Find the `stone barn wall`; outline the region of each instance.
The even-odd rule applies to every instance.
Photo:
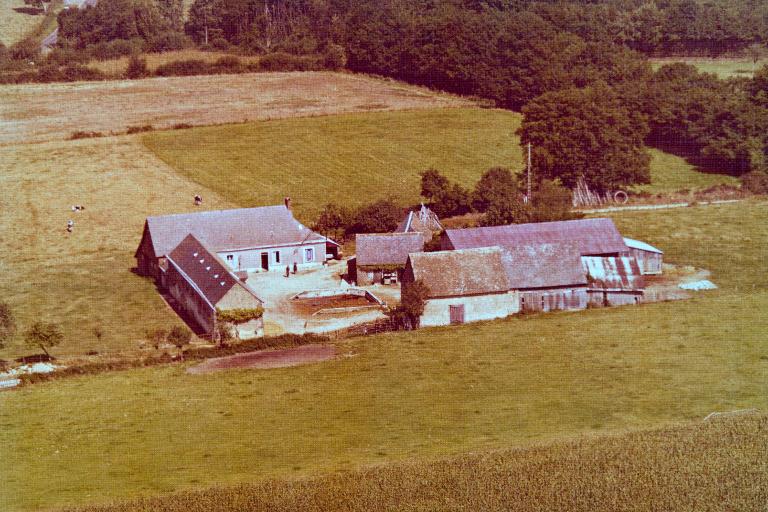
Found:
[[[494,294],[430,299],[426,301],[424,313],[421,318],[420,326],[424,327],[446,325],[451,324],[450,306],[464,305],[464,323],[504,318],[520,311],[519,293],[515,292]]]
[[[587,287],[574,287],[576,288],[562,289],[526,290],[520,290],[520,310],[526,312],[545,312],[559,310],[577,310],[586,309],[588,302]]]

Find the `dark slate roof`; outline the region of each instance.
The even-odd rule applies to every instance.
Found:
[[[356,257],[358,266],[395,265],[405,265],[409,254],[423,251],[425,241],[422,233],[388,233],[384,234],[356,234]]]
[[[625,244],[630,248],[659,254],[663,254],[663,251],[644,242],[624,237]]]
[[[206,246],[216,252],[232,250],[296,244],[325,241],[325,237],[309,229],[294,218],[291,211],[283,205],[252,208],[207,211],[150,217],[146,221],[151,236],[155,256],[159,257],[167,254],[189,234],[193,234],[197,239],[205,242]]]
[[[635,257],[582,257],[583,268],[588,273],[588,288],[610,291],[641,291],[644,287],[644,280]]]
[[[607,218],[590,219],[536,223],[462,229],[449,229],[444,232],[456,249],[497,246],[510,247],[521,245],[532,245],[544,243],[572,242],[577,244],[581,255],[597,255],[626,252],[628,249],[612,220]]]
[[[250,288],[243,284],[220,259],[194,236],[189,234],[168,254],[168,259],[199,292],[213,307],[235,286],[241,286],[258,300],[262,302],[253,292]]]
[[[510,289],[502,258],[502,249],[498,247],[483,248],[449,251],[414,253],[409,255],[410,267],[416,280],[422,280],[430,291],[430,297],[446,297],[484,294],[505,292]]]
[[[510,289],[550,288],[575,285],[585,285],[587,282],[585,269],[583,269],[578,246],[573,243],[546,243],[531,245],[520,245],[504,249],[502,259],[507,273]]]
[[[442,231],[443,227],[439,220],[438,216],[427,207],[423,203],[418,211],[410,211],[397,227],[396,232],[400,232],[404,233],[411,232],[431,232]]]

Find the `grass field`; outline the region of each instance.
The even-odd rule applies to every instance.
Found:
[[[290,477],[315,474],[410,458],[427,459],[475,450],[520,446],[582,433],[625,430],[700,418],[713,411],[768,406],[768,316],[768,276],[762,270],[768,244],[768,202],[749,201],[744,203],[649,212],[627,212],[615,217],[622,232],[665,249],[667,261],[709,268],[720,290],[701,294],[689,301],[518,318],[505,321],[377,336],[340,343],[340,351],[355,356],[312,366],[256,372],[238,371],[201,376],[186,375],[182,366],[127,371],[37,385],[1,396],[0,421],[0,488],[4,489],[0,509],[32,510],[55,505],[87,503],[210,485],[248,482],[267,477]]]
[[[30,7],[25,5],[24,0],[0,0],[0,40],[4,45],[9,46],[21,40],[26,36],[35,31],[41,24],[46,16],[43,13],[34,15],[16,11],[15,9],[24,9]]]
[[[768,498],[768,416],[750,416],[726,418],[679,427],[617,435],[588,437],[531,448],[475,453],[429,462],[396,463],[311,479],[274,481],[228,488],[189,492],[106,507],[86,507],[87,512],[171,512],[195,510],[210,512],[280,512],[284,511],[321,512],[332,510],[366,512],[383,510],[476,511],[518,511],[566,510],[570,512],[592,512],[601,510],[686,512],[692,510],[761,510]]]
[[[684,158],[652,148],[649,150],[652,158],[651,163],[651,184],[633,187],[634,190],[652,193],[668,193],[678,191],[682,189],[692,190],[703,189],[716,185],[723,184],[738,186],[740,182],[738,178],[724,174],[707,173],[698,171],[690,164]]]
[[[212,63],[223,57],[233,55],[225,52],[210,52],[191,49],[187,50],[172,51],[161,53],[150,53],[141,56],[146,59],[148,69],[153,72],[160,66],[174,61],[194,59]],[[89,63],[88,66],[92,68],[113,76],[122,76],[127,69],[129,61],[129,56],[119,58],[100,61],[96,60]],[[243,64],[258,62],[259,58],[256,56],[237,56]]]
[[[768,59],[760,59],[755,63],[751,58],[698,58],[694,57],[686,58],[682,57],[680,58],[663,58],[649,59],[653,68],[657,69],[663,65],[678,62],[686,63],[695,66],[699,71],[714,74],[723,79],[735,77],[750,77],[761,67],[768,64]]]

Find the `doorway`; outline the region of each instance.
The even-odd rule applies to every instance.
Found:
[[[263,270],[268,271],[269,269],[269,253],[265,252],[261,253],[261,266]]]

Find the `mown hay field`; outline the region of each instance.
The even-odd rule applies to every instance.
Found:
[[[101,507],[83,507],[80,512],[167,512],[186,511],[225,512],[270,512],[343,510],[353,512],[392,510],[452,511],[456,510],[517,511],[566,510],[570,512],[620,511],[763,510],[768,500],[768,418],[764,415],[747,415],[663,429],[606,436],[594,436],[528,448],[474,453],[436,461],[396,463],[309,479],[269,481],[251,485],[195,491]]]
[[[681,57],[679,58],[672,57],[668,58],[655,58],[649,59],[653,68],[657,69],[663,65],[680,62],[695,66],[701,72],[712,73],[723,79],[738,77],[745,78],[749,78],[759,69],[768,63],[768,59],[764,58],[758,59],[756,63],[752,58],[715,58]]]
[[[356,206],[389,195],[402,204],[419,204],[419,172],[432,167],[468,187],[472,187],[483,172],[494,166],[503,166],[519,172],[524,166],[518,137],[514,134],[521,122],[521,114],[503,110],[470,108],[378,113],[362,113],[314,118],[276,120],[238,125],[207,127],[186,130],[148,133],[143,138],[145,145],[180,174],[242,205],[278,203],[285,195],[292,196],[297,212],[313,218],[327,202]],[[737,183],[731,176],[700,173],[682,159],[654,149],[652,153],[652,184],[639,189],[651,192],[672,192],[683,188],[696,189],[723,183]]]
[[[74,83],[13,85],[0,87],[0,145],[67,139],[75,132],[123,133],[131,126],[152,125],[156,128],[172,128],[175,124],[210,125],[228,123],[241,123],[249,120],[328,115],[336,113],[448,107],[473,105],[469,100],[389,80],[349,74],[325,72],[289,72],[159,78]]]
[[[194,49],[181,50],[158,53],[148,53],[140,56],[146,60],[148,70],[153,72],[160,66],[176,61],[193,59],[211,63],[215,62],[223,57],[230,57],[234,55],[225,52],[209,51],[202,51]],[[93,60],[87,66],[113,76],[122,76],[127,69],[130,58],[126,56],[120,58],[104,60]],[[236,56],[244,64],[254,63],[259,61],[259,56]]]
[[[516,318],[504,321],[375,336],[338,343],[338,352],[352,356],[310,366],[260,371],[237,371],[206,375],[188,375],[183,365],[110,373],[31,386],[2,396],[0,443],[0,486],[4,491],[0,508],[11,511],[100,502],[185,489],[327,473],[405,459],[427,460],[470,451],[521,446],[588,433],[626,430],[699,419],[714,411],[768,407],[768,316],[768,277],[762,269],[768,240],[768,202],[756,201],[651,212],[625,212],[614,217],[625,234],[664,248],[668,261],[708,268],[720,290],[702,293],[687,301]],[[694,479],[688,491],[692,497],[701,492]],[[751,473],[732,478],[748,483]],[[657,478],[674,478],[664,471]]]

